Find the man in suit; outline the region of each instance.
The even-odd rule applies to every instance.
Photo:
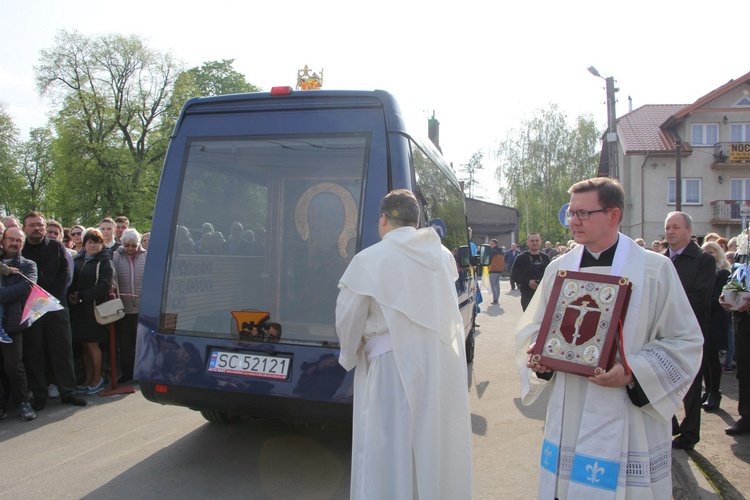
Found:
[[[710,254],[706,253],[691,239],[692,229],[692,219],[689,214],[682,212],[670,212],[665,221],[665,234],[669,247],[664,254],[672,260],[705,339],[709,326],[711,297],[716,278],[716,261]],[[672,442],[672,448],[690,450],[700,441],[701,393],[701,377],[696,377],[683,399],[685,417],[681,423],[673,416],[673,434],[678,436]]]

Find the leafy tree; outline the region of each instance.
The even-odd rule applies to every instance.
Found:
[[[600,135],[591,117],[578,117],[572,126],[555,104],[548,109],[536,111],[531,119],[523,121],[519,128],[510,131],[497,150],[499,165],[495,175],[501,184],[500,194],[503,203],[517,208],[520,213],[520,225],[527,235],[531,231],[541,232],[543,239],[566,240],[566,230],[558,221],[559,208],[570,200],[567,190],[574,182],[597,175],[598,155],[596,150]]]
[[[57,136],[54,147],[56,165],[55,198],[59,216],[69,223],[75,220],[93,224],[103,215],[128,215],[136,227],[147,229],[150,223],[161,164],[165,155],[168,137],[159,127],[162,117],[171,104],[171,95],[179,68],[170,53],[164,54],[148,48],[139,36],[106,35],[95,37],[86,37],[77,32],[60,31],[53,48],[41,52],[40,64],[35,69],[38,89],[42,95],[51,96],[61,106],[53,121]]]
[[[22,143],[19,148],[18,170],[24,182],[23,188],[19,190],[21,197],[22,206],[18,213],[22,214],[32,210],[40,210],[44,213],[50,212],[50,205],[46,197],[47,192],[52,182],[54,174],[53,158],[51,149],[52,139],[51,131],[47,128],[36,128],[31,130],[29,140]]]
[[[0,104],[0,177],[3,181],[0,184],[0,204],[5,214],[18,212],[18,198],[19,190],[23,184],[18,172],[18,162],[19,132],[13,121],[11,116],[7,112],[4,105]]]
[[[233,69],[234,58],[218,61],[209,61],[198,67],[194,67],[180,73],[175,83],[172,100],[165,124],[165,128],[171,132],[179,116],[180,111],[187,100],[194,97],[220,95],[251,92],[256,92],[261,89],[248,82],[243,74]]]
[[[461,180],[464,180],[464,189],[468,192],[468,198],[474,198],[474,187],[476,183],[475,176],[478,172],[484,168],[482,163],[484,154],[480,149],[472,155],[468,163],[462,166],[461,171],[467,175]]]
[[[236,93],[255,92],[261,89],[247,82],[245,76],[232,68],[235,59],[226,59],[219,61],[213,61],[205,62],[202,66],[189,69],[179,76],[181,77],[190,78],[197,92],[194,96],[209,96],[231,94]]]

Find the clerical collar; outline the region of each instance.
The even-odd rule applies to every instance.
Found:
[[[601,252],[591,252],[586,248],[584,246],[584,250],[580,265],[581,268],[597,266],[612,267],[619,238],[611,247]]]

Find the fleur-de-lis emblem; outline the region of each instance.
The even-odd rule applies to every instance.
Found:
[[[546,447],[544,451],[544,456],[545,456],[544,460],[544,464],[547,465],[549,465],[549,460],[552,454],[552,451],[548,448],[550,447]]]
[[[594,464],[590,464],[586,466],[586,470],[592,474],[586,479],[594,484],[599,482],[597,475],[604,473],[605,469],[599,466],[597,460]]]

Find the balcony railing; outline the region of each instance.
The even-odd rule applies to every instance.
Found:
[[[714,145],[714,151],[713,155],[716,162],[738,164],[746,164],[750,165],[750,142],[719,142]]]
[[[710,203],[713,209],[712,222],[714,224],[741,224],[744,211],[748,219],[750,219],[750,200],[717,200]]]

